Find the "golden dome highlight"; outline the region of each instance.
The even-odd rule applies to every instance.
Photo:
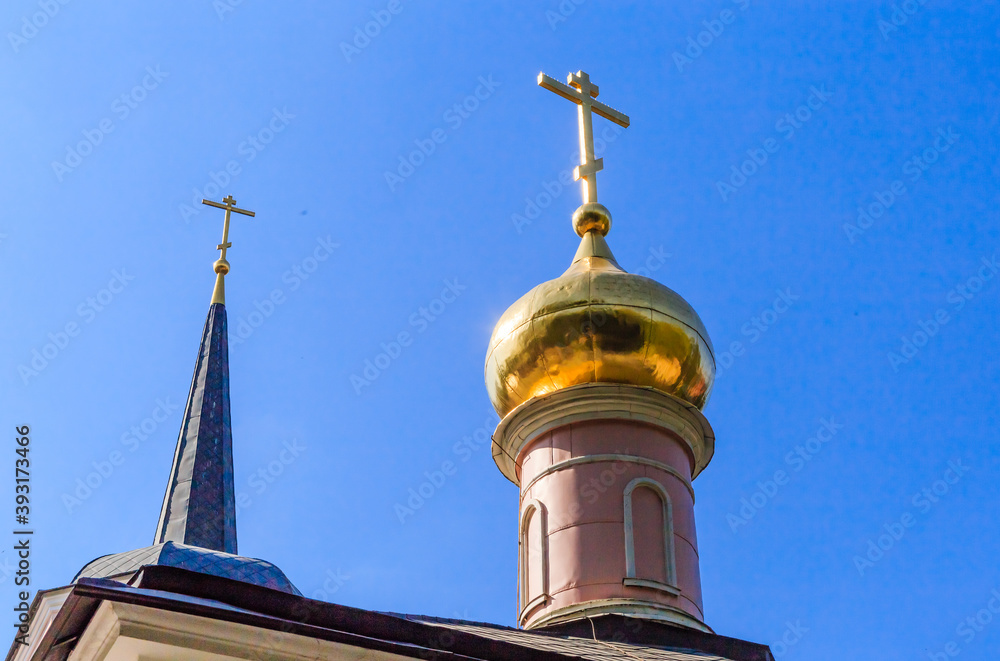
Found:
[[[573,176],[582,183],[583,204],[573,213],[572,225],[582,240],[570,268],[558,278],[537,286],[508,308],[494,328],[486,360],[485,379],[490,399],[501,418],[530,399],[581,384],[596,383],[626,384],[654,388],[702,409],[707,401],[715,377],[715,361],[708,334],[694,309],[676,293],[651,279],[625,272],[617,263],[604,238],[611,228],[611,214],[597,198],[597,173],[603,169],[603,159],[595,158],[592,119],[594,113],[623,127],[630,126],[630,117],[596,100],[599,90],[586,72],[569,73],[566,85],[540,72],[538,85],[577,105],[581,162]]]
[[[501,418],[522,403],[544,394],[585,383],[616,383],[651,387],[703,408],[709,396],[715,374],[714,356],[708,334],[696,312],[682,297],[652,279],[624,271],[616,261],[603,236],[611,222],[578,222],[574,213],[574,226],[588,226],[570,268],[558,278],[537,286],[514,303],[497,322],[489,346],[485,368],[485,379],[490,398]]]

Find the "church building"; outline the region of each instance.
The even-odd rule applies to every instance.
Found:
[[[650,278],[628,273],[618,264],[607,241],[612,215],[597,199],[597,175],[604,163],[594,155],[593,114],[627,128],[629,117],[596,100],[598,89],[582,71],[561,82],[540,73],[538,84],[577,105],[581,161],[574,174],[583,187],[583,203],[571,217],[581,244],[563,275],[535,287],[510,306],[497,322],[486,353],[485,378],[488,394],[501,420],[492,439],[492,456],[502,476],[520,488],[517,545],[517,627],[435,617],[364,610],[305,598],[276,565],[238,554],[230,402],[225,281],[231,213],[249,214],[232,197],[204,203],[225,210],[221,255],[214,265],[216,281],[153,543],[148,547],[100,557],[84,566],[67,586],[37,592],[27,622],[11,644],[6,661],[294,660],[298,659],[492,661],[774,661],[769,647],[716,634],[704,617],[694,513],[694,479],[711,463],[715,444],[714,431],[702,412],[712,388],[716,365],[709,336],[697,313],[681,296]]]

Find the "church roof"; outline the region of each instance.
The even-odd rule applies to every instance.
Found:
[[[42,661],[64,661],[71,656],[102,602],[111,602],[193,615],[221,623],[232,623],[346,645],[362,650],[379,651],[415,659],[521,661],[775,661],[767,646],[688,629],[660,622],[613,615],[597,616],[585,621],[538,630],[526,630],[469,621],[377,612],[319,601],[243,581],[158,564],[142,568],[127,584],[106,579],[80,577],[72,587],[38,593],[31,608],[31,647],[20,658]],[[48,597],[58,601],[58,613],[51,617],[39,617],[45,610]],[[6,659],[12,661],[20,649],[14,642]]]
[[[692,648],[643,644],[621,640],[565,635],[544,631],[518,629],[491,624],[414,615],[398,615],[408,620],[424,623],[450,630],[467,633],[483,638],[591,661],[689,661],[726,661],[735,657],[721,656],[714,653]],[[632,620],[631,627],[622,627],[623,632],[650,624],[635,618],[621,618]]]
[[[171,542],[167,542],[140,549],[99,557],[83,567],[73,579],[74,584],[83,578],[107,578],[131,576],[148,565],[170,566],[220,577],[232,579],[297,595],[301,594],[279,568],[266,561]]]

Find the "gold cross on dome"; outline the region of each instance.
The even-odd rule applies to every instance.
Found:
[[[542,73],[538,74],[538,84],[543,87],[579,105],[578,111],[581,164],[574,169],[574,179],[583,181],[583,203],[597,203],[596,173],[603,169],[603,159],[595,159],[592,114],[595,113],[625,128],[629,127],[630,121],[628,116],[602,103],[595,100],[599,93],[599,87],[592,83],[588,74],[580,70],[575,74],[569,73],[566,85]]]
[[[230,195],[223,199],[223,203],[203,199],[202,203],[211,206],[225,210],[224,225],[222,243],[217,246],[217,249],[221,251],[220,262],[226,262],[226,251],[232,244],[228,240],[228,235],[230,223],[230,213],[235,212],[252,217],[256,216],[254,212],[235,207],[236,200]]]

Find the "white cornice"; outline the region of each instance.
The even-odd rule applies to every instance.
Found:
[[[534,629],[605,614],[614,614],[640,617],[644,619],[657,620],[708,633],[714,633],[708,626],[691,615],[679,609],[659,603],[632,599],[602,599],[583,602],[550,611],[541,617],[530,622],[525,628]]]
[[[278,661],[313,661],[317,659],[338,659],[344,661],[412,661],[409,657],[291,633],[144,606],[106,601],[99,608],[70,656],[68,661],[133,661],[145,659],[184,659],[190,661],[235,661],[239,660]]]
[[[502,473],[514,484],[520,484],[515,464],[521,450],[537,437],[549,431],[571,423],[592,420],[628,420],[663,428],[681,437],[685,442],[694,458],[693,477],[697,476],[709,463],[714,453],[715,433],[697,406],[653,388],[618,384],[597,383],[577,385],[534,398],[518,406],[504,417],[493,436],[492,451],[494,459]]]
[[[59,613],[70,592],[70,587],[39,592],[36,598],[36,602],[31,611],[31,617],[28,629],[28,644],[19,646],[14,655],[12,661],[25,661],[31,659],[48,630]]]

